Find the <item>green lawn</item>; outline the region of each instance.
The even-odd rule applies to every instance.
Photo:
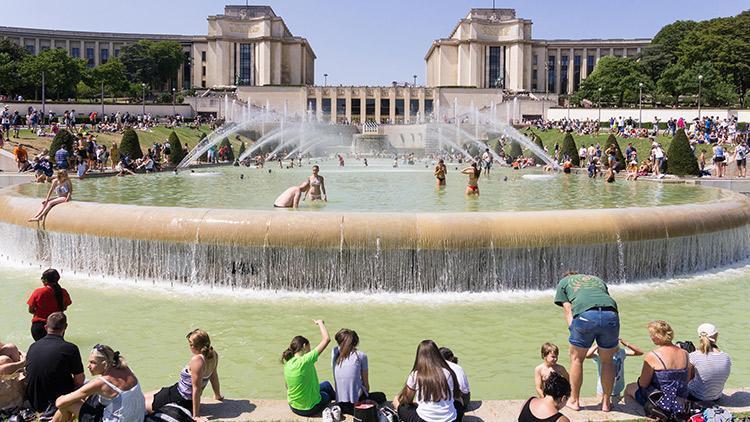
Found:
[[[11,138],[11,142],[7,142],[3,149],[12,150],[15,145],[20,142],[27,146],[31,154],[33,155],[50,146],[52,139],[51,137],[38,137],[29,130],[22,128],[19,139]],[[166,141],[173,129],[159,126],[154,128],[149,132],[136,130],[141,146],[144,151],[156,142],[163,143]],[[209,135],[212,131],[208,125],[203,125],[200,130],[186,127],[181,127],[174,129],[180,140],[183,145],[187,142],[191,149],[196,145],[200,138],[202,131]],[[94,133],[96,139],[99,144],[103,144],[109,147],[114,143],[120,144],[122,134]],[[233,136],[230,140],[236,153],[239,147],[239,143]],[[250,141],[248,138],[242,137],[240,138],[246,142],[246,147]]]

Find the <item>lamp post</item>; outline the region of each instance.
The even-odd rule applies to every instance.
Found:
[[[176,116],[176,112],[175,99],[176,89],[174,88],[172,88],[172,98],[173,112],[173,116]]]
[[[639,83],[639,129],[643,128],[642,127],[642,96],[643,82]]]
[[[103,119],[105,113],[104,102],[105,93],[104,88],[104,82],[102,79],[101,84],[101,114]]]
[[[415,75],[417,74],[413,75],[413,81],[414,79],[413,86],[416,87],[417,83],[417,75]]]
[[[598,89],[598,125],[600,128],[601,120],[601,101],[602,89],[600,86]]]
[[[44,119],[46,114],[45,111],[46,107],[45,100],[45,73],[43,70],[41,74],[42,84],[41,90],[42,102],[42,123],[44,123]]]
[[[145,118],[145,90],[146,84],[144,83],[142,83],[142,114]]]
[[[702,75],[698,75],[699,84],[698,99],[698,119],[702,118],[701,117],[701,103],[702,85],[703,75],[701,74]]]
[[[327,80],[328,74],[326,73],[324,73],[324,86],[327,86]]]
[[[546,111],[546,103],[548,99],[549,81],[549,74],[548,70],[549,64],[545,62],[545,95],[543,103],[542,116],[542,120],[546,120],[545,109]]]

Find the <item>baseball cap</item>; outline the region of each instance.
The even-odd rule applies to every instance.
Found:
[[[719,333],[718,332],[716,328],[713,324],[707,323],[703,323],[698,327],[697,332],[699,336],[703,336],[712,337]]]

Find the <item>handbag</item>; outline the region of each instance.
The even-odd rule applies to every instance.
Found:
[[[365,400],[354,404],[353,418],[355,422],[378,422],[378,406],[376,402],[369,400]]]

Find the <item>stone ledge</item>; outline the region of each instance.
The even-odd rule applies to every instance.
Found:
[[[212,420],[243,421],[272,421],[287,422],[320,421],[320,418],[310,418],[298,417],[291,412],[286,402],[281,400],[258,400],[228,399],[221,403],[214,400],[204,400],[202,407],[202,414]],[[572,422],[595,421],[631,421],[645,418],[641,406],[629,399],[615,404],[613,411],[608,413],[599,412],[596,398],[583,399],[584,410],[577,412],[566,409],[562,411]],[[470,407],[471,411],[466,413],[465,422],[501,421],[516,421],[525,400],[486,400],[484,401],[473,401]],[[734,414],[750,412],[750,388],[726,390],[726,395],[719,403]],[[346,421],[352,421],[352,417],[347,417]]]

